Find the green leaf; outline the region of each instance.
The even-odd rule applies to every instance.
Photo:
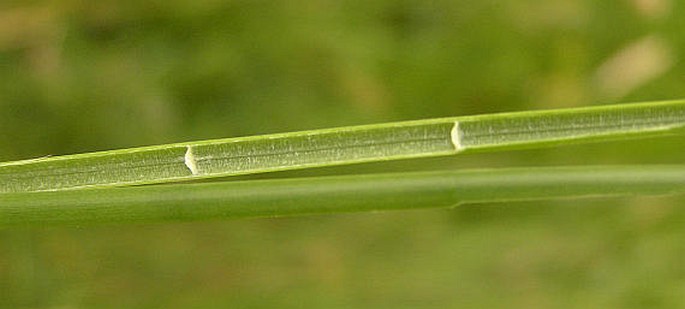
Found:
[[[685,126],[685,100],[585,108],[512,113],[424,120],[247,137],[192,142],[72,155],[4,163],[0,163],[0,193],[47,191],[95,187],[159,183],[185,180],[354,163],[449,155],[464,152],[489,151],[546,146],[576,142],[595,141],[680,133]]]
[[[501,169],[342,176],[330,177],[245,181],[97,189],[70,190],[50,192],[15,193],[0,195],[0,226],[18,225],[71,224],[114,222],[153,222],[294,215],[456,206],[463,203],[518,201],[559,198],[665,194],[685,193],[685,165],[672,166],[603,166]]]

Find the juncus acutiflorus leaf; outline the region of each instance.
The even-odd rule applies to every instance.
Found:
[[[0,163],[0,193],[43,191],[52,191],[90,187],[131,185],[169,182],[193,179],[365,162],[448,155],[465,152],[502,150],[529,147],[537,147],[576,142],[617,139],[679,133],[685,126],[685,100],[572,109],[536,111],[423,120],[318,130],[248,137],[201,141],[71,155],[4,163]]]
[[[425,172],[243,181],[116,188],[105,188],[48,192],[12,193],[0,195],[0,226],[64,223],[71,224],[114,222],[151,222],[274,216],[438,207],[447,207],[465,203],[537,200],[542,199],[685,193],[685,166],[605,166],[530,168]]]

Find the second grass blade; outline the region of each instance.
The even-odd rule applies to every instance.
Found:
[[[308,131],[249,137],[202,141],[72,155],[4,163],[0,163],[0,193],[67,190],[88,187],[115,186],[166,182],[322,166],[456,154],[460,152],[501,150],[526,147],[536,147],[563,143],[624,138],[676,133],[685,127],[685,100],[572,109],[540,111],[447,118]]]
[[[685,165],[667,166],[589,166],[446,171],[337,176],[331,177],[279,179],[136,187],[4,194],[0,195],[0,226],[63,224],[156,222],[296,215],[323,213],[355,212],[444,207],[467,203],[517,201],[547,199],[644,195],[665,195],[685,193]]]

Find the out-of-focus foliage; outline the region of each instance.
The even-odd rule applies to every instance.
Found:
[[[675,0],[547,1],[536,0],[462,1],[188,1],[29,1],[7,0],[0,2],[0,161],[180,141],[419,118],[685,97],[685,4]],[[683,199],[647,199],[484,205],[445,210],[161,225],[63,228],[0,231],[0,307],[41,308],[89,308],[338,307],[557,307],[581,308],[628,307],[672,308],[685,306],[684,225]],[[415,161],[282,173],[270,176],[528,165],[616,163],[682,163],[683,138],[665,139]]]

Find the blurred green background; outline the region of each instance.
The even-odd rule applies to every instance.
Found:
[[[685,97],[685,2],[670,0],[538,0],[424,1],[385,0],[365,1],[254,1],[188,0],[146,1],[29,1],[3,0],[0,4],[0,161],[172,142],[413,119],[518,110],[568,107]],[[32,228],[0,230],[0,308],[402,308],[685,308],[685,198],[651,198],[473,205],[449,209],[316,216],[293,218],[137,225]],[[683,137],[626,142],[330,168],[244,177],[251,178],[507,166],[640,163],[682,163]]]

